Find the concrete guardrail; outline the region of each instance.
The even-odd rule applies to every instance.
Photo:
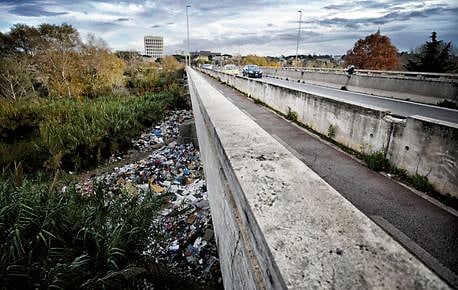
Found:
[[[375,75],[383,77],[393,77],[406,78],[413,79],[411,78],[420,79],[428,79],[453,80],[458,80],[458,74],[450,73],[439,73],[425,72],[403,71],[394,71],[378,70],[356,69],[356,73],[360,75]],[[345,74],[346,69],[340,68],[326,68],[304,67],[281,67],[281,69],[286,70],[294,70],[316,72],[325,72],[330,73]],[[275,69],[280,69],[277,67],[264,67],[262,68]]]
[[[187,67],[187,74],[197,132],[209,193],[209,199],[219,252],[225,289],[445,289],[450,289],[443,281],[336,191],[228,100],[195,71]]]
[[[458,102],[458,74],[441,74],[410,72],[400,72],[365,70],[356,70],[355,74],[350,78],[345,75],[344,70],[340,69],[302,68],[279,68],[263,67],[264,74],[271,77],[311,83],[340,89],[344,85],[348,90],[358,92],[400,99],[432,104],[436,104],[445,100],[456,103]]]

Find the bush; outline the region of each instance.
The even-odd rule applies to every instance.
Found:
[[[159,198],[148,195],[140,197],[121,191],[109,193],[102,185],[95,185],[95,195],[83,196],[72,187],[62,194],[47,183],[50,181],[41,175],[33,180],[25,178],[21,186],[15,186],[12,181],[4,176],[0,176],[0,229],[0,287],[4,289],[36,289],[57,288],[70,289],[83,288],[100,289],[112,286],[123,288],[140,274],[146,271],[145,259],[142,254],[149,244],[148,239],[153,234],[150,224],[162,202]]]
[[[390,168],[389,162],[388,161],[385,157],[383,152],[379,151],[375,152],[374,152],[367,154],[363,154],[363,159],[366,163],[369,168],[376,171],[387,170]]]
[[[337,126],[332,124],[330,124],[328,128],[327,138],[328,136],[328,138],[332,138],[335,137]]]
[[[181,86],[172,84],[167,92],[156,94],[148,94],[138,97],[133,96],[125,97],[103,97],[81,101],[70,99],[37,99],[32,102],[26,101],[9,102],[5,101],[0,104],[0,166],[4,167],[15,162],[22,162],[25,169],[37,169],[42,166],[44,160],[48,160],[47,167],[55,168],[60,166],[65,169],[76,170],[93,166],[116,151],[126,149],[130,144],[130,138],[137,136],[149,126],[161,119],[168,109],[186,107],[186,101],[183,95]]]
[[[429,182],[427,177],[417,174],[414,175],[410,177],[410,181],[414,188],[424,192],[433,192],[434,190],[434,186]]]
[[[287,119],[293,121],[293,122],[297,122],[298,118],[298,116],[297,112],[293,111],[292,111],[290,107],[288,107],[288,112],[286,116]]]
[[[265,104],[262,100],[255,98],[254,97],[254,102],[255,104],[264,105]]]

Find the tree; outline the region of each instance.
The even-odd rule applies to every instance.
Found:
[[[4,35],[2,38],[2,52],[9,54],[17,54],[29,56],[34,56],[39,50],[43,50],[45,42],[42,38],[38,29],[34,27],[30,27],[24,24],[15,24],[11,29],[9,33]]]
[[[43,23],[38,28],[42,39],[46,40],[46,50],[42,51],[37,59],[39,59],[40,69],[44,74],[46,78],[44,80],[49,87],[49,92],[51,96],[72,98],[73,97],[80,97],[83,91],[83,86],[78,80],[78,76],[81,65],[78,59],[79,54],[78,51],[81,47],[82,43],[78,31],[69,24],[56,25]]]
[[[76,97],[80,95],[82,90],[76,75],[79,66],[78,57],[81,46],[81,41],[77,30],[68,24],[56,25],[44,23],[36,27],[31,27],[24,24],[17,24],[12,27],[9,33],[1,35],[0,40],[0,55],[17,59],[33,80],[32,87],[37,84],[46,88],[46,92],[53,96],[66,97]],[[13,80],[12,78],[3,73],[3,80]],[[17,87],[10,82],[8,87]]]
[[[362,69],[385,70],[392,70],[396,68],[399,62],[397,55],[397,50],[388,37],[380,34],[380,31],[377,32],[368,36],[364,39],[359,39],[355,44],[352,50],[347,51],[345,58],[346,65],[353,65],[357,68]]]
[[[272,61],[268,59],[265,57],[254,55],[247,55],[242,58],[242,64],[246,65],[247,64],[254,64],[260,66],[280,66],[274,61]]]
[[[457,69],[455,64],[453,63],[451,54],[452,46],[452,42],[444,43],[442,40],[438,41],[436,32],[432,32],[431,41],[428,41],[418,49],[419,53],[415,55],[413,59],[409,59],[407,64],[405,66],[406,69],[410,71],[431,72],[443,73],[446,72],[452,72]]]
[[[12,55],[10,56],[0,56],[0,99],[3,98],[14,100],[33,97],[35,96],[35,91],[33,85],[33,80],[30,74],[27,70],[27,65],[22,59]]]
[[[84,84],[83,95],[89,97],[96,97],[102,95],[116,94],[124,88],[124,82],[123,75],[125,67],[125,62],[113,53],[111,53],[105,41],[90,34],[86,43],[82,45],[82,48],[78,57],[81,69],[78,73],[82,83]]]

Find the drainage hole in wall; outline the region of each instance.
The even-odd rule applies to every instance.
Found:
[[[408,151],[410,149],[409,146],[405,146],[405,150]]]

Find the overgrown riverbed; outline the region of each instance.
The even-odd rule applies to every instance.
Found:
[[[0,284],[9,288],[45,288],[54,286],[65,288],[100,288],[171,289],[221,289],[222,284],[205,183],[198,151],[192,144],[176,144],[178,124],[192,117],[189,111],[170,112],[166,122],[153,127],[139,139],[133,140],[137,148],[126,156],[118,156],[116,166],[106,167],[107,172],[82,179],[78,176],[76,185],[62,185],[44,177],[31,180],[25,178],[20,186],[14,185],[14,179],[3,177],[1,184],[2,195],[1,200],[2,213],[0,223],[2,228],[1,245],[1,265]],[[148,153],[135,162],[131,156],[139,156],[140,150]],[[162,142],[164,146],[156,150]]]

